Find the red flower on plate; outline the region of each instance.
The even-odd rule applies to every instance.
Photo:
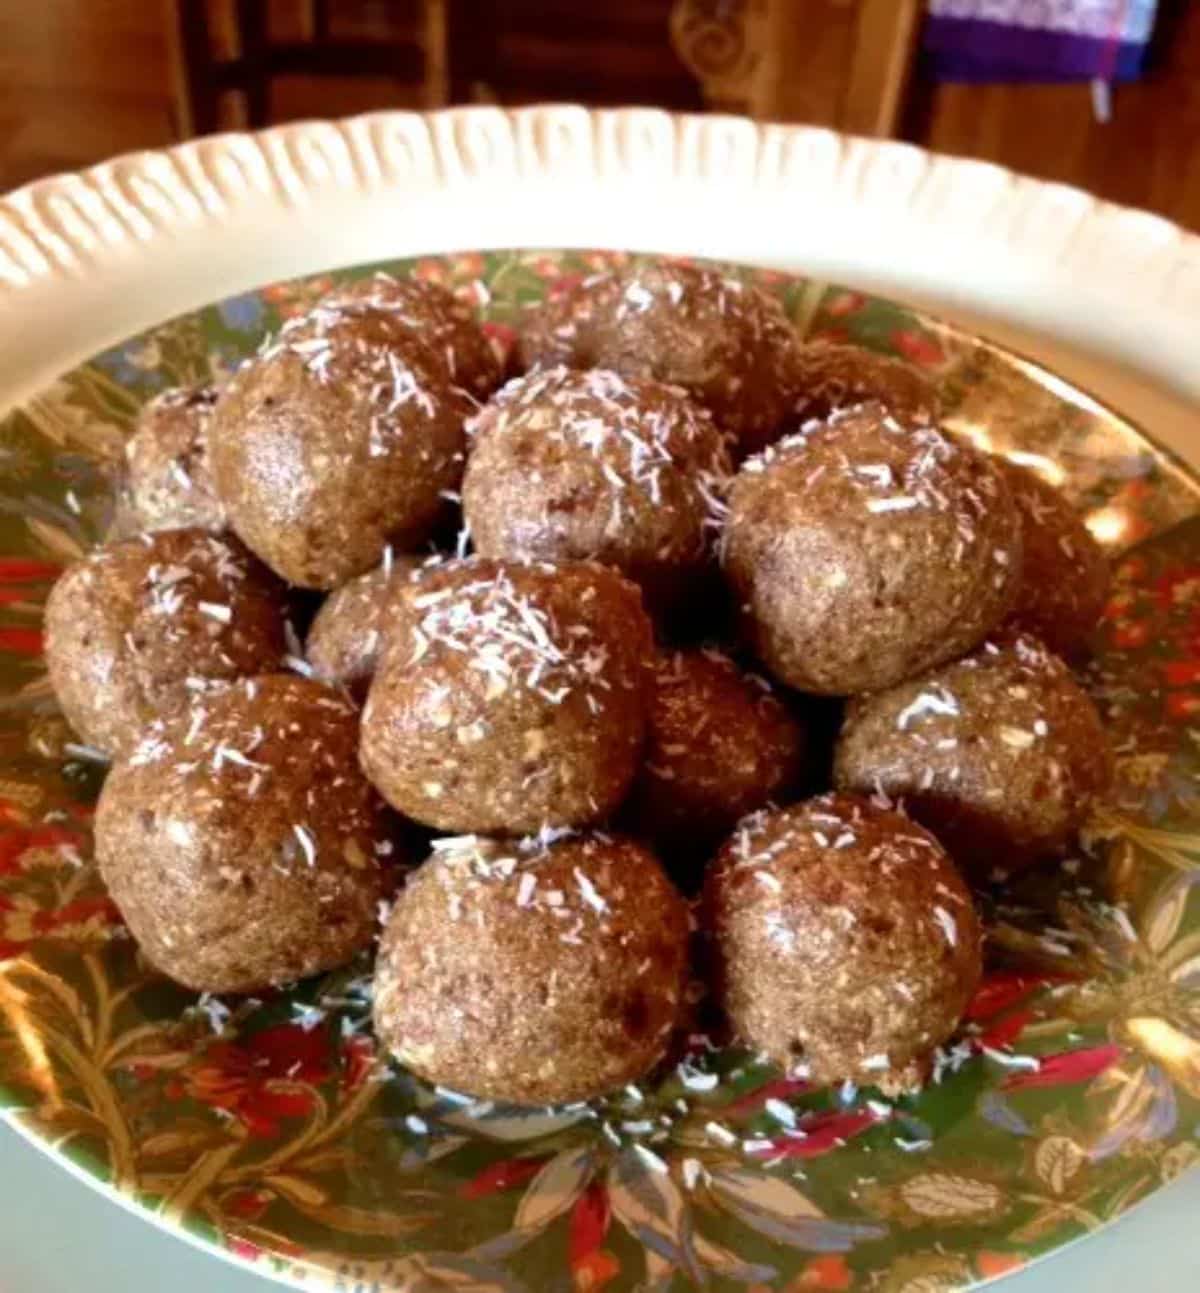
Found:
[[[990,1019],[1012,1006],[1022,1002],[1044,985],[1072,981],[1072,976],[1061,974],[1036,974],[1016,972],[997,972],[989,975],[981,982],[968,1006],[964,1016],[965,1020],[978,1022]]]
[[[561,273],[556,277],[552,278],[547,284],[546,299],[553,301],[569,295],[577,289],[586,276],[578,273]]]
[[[258,1221],[269,1206],[273,1196],[270,1192],[250,1189],[232,1191],[222,1202],[225,1213],[250,1221]]]
[[[424,281],[438,283],[445,283],[448,277],[447,267],[443,261],[433,258],[427,258],[418,261],[412,270],[412,277]]]
[[[90,944],[106,942],[123,922],[115,905],[108,897],[91,897],[77,899],[57,909],[41,909],[28,895],[0,893],[0,960],[20,955],[32,944],[42,939],[53,939]]]
[[[16,829],[0,833],[0,875],[21,873],[34,865],[50,862],[57,864],[78,859],[82,838],[78,832],[55,825],[46,825],[30,829]],[[4,801],[0,801],[0,821],[14,821],[14,806]]]
[[[796,1133],[772,1139],[764,1148],[748,1151],[752,1156],[759,1159],[790,1158],[811,1158],[825,1154],[878,1124],[879,1119],[868,1111],[849,1110],[825,1112],[800,1119]]]
[[[559,260],[551,256],[541,255],[526,259],[525,264],[537,277],[548,283],[565,276]],[[579,275],[569,275],[578,281]]]
[[[328,1078],[330,1067],[329,1043],[323,1029],[306,1030],[294,1024],[280,1024],[257,1033],[240,1042],[214,1042],[168,1088],[168,1094],[178,1097],[185,1095],[212,1108],[224,1110],[239,1119],[253,1137],[275,1137],[278,1133],[280,1120],[308,1116],[316,1105],[312,1087]]]
[[[355,1090],[360,1086],[374,1068],[377,1052],[374,1041],[370,1036],[363,1034],[354,1034],[344,1039],[341,1046],[342,1067],[342,1085],[345,1090]]]
[[[812,1259],[804,1268],[786,1287],[786,1293],[805,1293],[809,1290],[845,1290],[851,1288],[853,1281],[853,1274],[847,1265],[844,1256],[840,1254],[829,1254]]]
[[[5,586],[35,582],[47,582],[56,580],[63,567],[59,564],[24,558],[0,558],[0,584]]]
[[[268,285],[261,289],[261,295],[264,300],[275,306],[280,316],[286,319],[302,314],[333,288],[333,279],[326,274],[297,282],[282,282]]]
[[[1200,695],[1186,691],[1173,691],[1168,693],[1165,699],[1165,708],[1167,716],[1171,719],[1186,723],[1192,722],[1200,713]]]
[[[568,1254],[574,1288],[581,1293],[594,1293],[612,1280],[620,1272],[620,1263],[612,1252],[602,1247],[610,1225],[611,1213],[605,1189],[598,1183],[592,1183],[575,1203],[570,1215],[568,1235]]]
[[[489,321],[482,324],[482,329],[494,353],[502,366],[507,367],[511,355],[516,345],[518,334],[515,328],[509,325]]]
[[[913,329],[896,329],[890,335],[890,342],[898,352],[909,361],[924,367],[937,367],[945,361],[945,355],[936,339],[929,334]]]
[[[1119,622],[1112,635],[1112,643],[1116,648],[1124,650],[1136,650],[1146,645],[1150,637],[1150,627],[1145,621],[1133,621],[1131,622]]]
[[[41,629],[9,626],[0,628],[0,650],[14,654],[38,657],[43,654],[43,638]]]
[[[1088,1081],[1103,1072],[1122,1057],[1123,1049],[1118,1045],[1110,1043],[1094,1047],[1041,1056],[1038,1069],[1010,1073],[1000,1085],[1003,1090],[1050,1087]]]
[[[973,1039],[980,1048],[985,1047],[992,1050],[1001,1050],[1013,1044],[1035,1017],[1033,1010],[1016,1010],[993,1023],[984,1032]]]
[[[535,1157],[504,1160],[491,1164],[461,1186],[458,1192],[463,1199],[475,1199],[516,1188],[525,1184],[537,1175],[547,1161],[545,1157]]]
[[[746,1095],[732,1102],[721,1111],[725,1118],[759,1114],[768,1098],[786,1100],[809,1089],[810,1085],[807,1081],[796,1078],[781,1078],[767,1083]]]
[[[1166,662],[1163,666],[1163,671],[1166,682],[1169,687],[1176,688],[1196,685],[1200,680],[1200,660],[1194,659],[1181,659]]]
[[[994,1279],[1021,1269],[1026,1263],[1024,1258],[1018,1254],[1006,1253],[983,1249],[976,1254],[975,1262],[978,1273],[983,1279]]]
[[[849,330],[841,326],[819,326],[814,329],[813,339],[835,344],[845,344],[851,341]]]
[[[484,274],[486,267],[485,259],[480,252],[466,252],[453,255],[449,258],[450,270],[456,277],[477,279]]]
[[[842,318],[858,312],[866,303],[866,297],[861,293],[849,291],[841,291],[825,304],[824,311],[829,317]]]

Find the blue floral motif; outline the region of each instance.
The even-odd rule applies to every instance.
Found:
[[[264,309],[261,298],[257,292],[252,292],[228,298],[218,304],[216,308],[221,319],[225,326],[233,330],[243,332],[255,332],[260,329],[264,314]]]

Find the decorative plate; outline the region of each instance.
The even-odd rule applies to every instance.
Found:
[[[41,605],[61,566],[101,539],[112,515],[122,444],[139,405],[165,386],[225,374],[271,329],[362,268],[253,290],[163,325],[99,355],[0,420],[0,1092],[0,1104],[20,1129],[100,1183],[220,1251],[294,1284],[352,1290],[519,1290],[866,1289],[913,1293],[964,1288],[1008,1271],[1100,1227],[1200,1160],[1200,577],[1200,482],[1125,422],[1040,368],[894,303],[768,271],[741,271],[778,293],[802,334],[849,340],[922,365],[939,383],[953,427],[1036,468],[1069,493],[1115,558],[1115,583],[1087,681],[1106,714],[1118,758],[1118,786],[1074,857],[988,897],[989,969],[960,1037],[939,1055],[937,1081],[918,1097],[885,1102],[871,1089],[812,1090],[737,1053],[698,1052],[663,1081],[569,1110],[498,1108],[428,1088],[378,1061],[369,1029],[366,963],[255,1001],[196,999],[144,966],[91,866],[90,816],[104,769],[82,756],[54,707],[41,659]],[[524,304],[624,257],[621,253],[501,252],[395,262],[387,269],[441,280],[480,306],[496,345],[507,347]]]

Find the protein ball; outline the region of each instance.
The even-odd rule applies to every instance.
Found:
[[[836,751],[835,782],[840,788],[903,797],[908,812],[931,829],[963,866],[980,875],[995,867],[1011,871],[1070,848],[1096,800],[1105,792],[1111,778],[1111,756],[1099,713],[1061,660],[1028,635],[986,644],[969,656],[886,691],[851,702]]]
[[[652,633],[637,588],[607,568],[591,563],[529,564],[479,558],[446,563],[404,589],[392,641],[372,684],[363,716],[361,757],[368,776],[394,808],[439,831],[526,834],[547,826],[574,826],[602,820],[621,803],[634,775],[642,748]]]
[[[908,428],[874,406],[865,406],[786,439],[745,464],[730,486],[723,567],[740,601],[753,648],[774,675],[802,691],[840,696],[884,688],[971,649],[999,623],[1014,604],[1021,566],[1021,539],[1017,510],[1001,470],[992,459],[929,428]]]
[[[464,517],[476,550],[484,556],[525,559],[593,559],[615,567],[642,587],[650,604],[660,608],[683,601],[709,564],[711,535],[723,510],[722,496],[731,470],[727,449],[711,418],[674,387],[601,370],[578,372],[559,367],[511,381],[471,423],[473,442],[463,486]]]
[[[1105,554],[1067,498],[1033,471],[1009,460],[1000,459],[1020,514],[1023,538],[1023,556],[1020,582],[1012,618],[1015,627],[1028,631],[1060,655],[1074,659],[1082,655],[1099,621],[1107,599],[1110,574]]]
[[[51,683],[65,716],[84,741],[106,753],[119,756],[135,747],[148,725],[212,685],[280,667],[285,650],[286,589],[236,538],[194,528],[162,531],[102,546],[65,571],[52,590],[45,609],[46,657]]]
[[[125,445],[129,511],[132,523],[137,529],[152,530],[197,527],[220,532],[225,526],[225,510],[216,493],[208,461],[208,429],[218,392],[211,384],[164,391],[143,407],[137,419],[134,432]]]
[[[522,356],[529,365],[611,369],[627,377],[651,378],[679,386],[711,412],[719,428],[734,438],[740,455],[758,450],[774,438],[791,409],[796,336],[778,301],[760,289],[712,269],[674,262],[639,265],[585,279],[575,291],[555,297],[531,312],[522,331]]]
[[[116,764],[103,787],[96,814],[96,851],[102,877],[143,953],[153,966],[189,988],[211,992],[248,992],[279,985],[342,965],[372,941],[387,882],[383,861],[394,856],[390,816],[357,767],[357,710],[334,690],[295,675],[273,675],[243,681],[197,700],[189,712],[158,728],[127,760]]]
[[[783,809],[759,812],[744,820],[709,868],[705,897],[719,997],[736,1037],[801,1077],[823,1084],[844,1081],[877,1086],[890,1095],[917,1089],[929,1074],[932,1052],[954,1032],[981,974],[980,930],[968,888],[942,847],[928,832],[903,815],[856,796],[829,794]]]
[[[652,840],[664,858],[694,860],[704,857],[744,815],[796,790],[803,770],[807,741],[801,723],[784,707],[765,678],[743,673],[729,658],[713,648],[693,651],[663,651],[655,656],[644,762],[626,810],[631,830]]]
[[[388,313],[369,306],[320,307],[286,324],[275,343],[248,362],[224,389],[214,412],[209,439],[213,472],[233,529],[274,571],[301,587],[331,589],[377,565],[389,543],[399,552],[420,546],[432,531],[461,479],[464,453],[463,421],[469,400],[449,379],[445,358]]]
[[[885,409],[899,421],[919,425],[937,424],[941,404],[934,386],[920,371],[898,359],[852,345],[817,340],[797,347],[793,380],[793,411],[796,421],[827,420],[831,415],[869,404],[875,404]]]
[[[651,853],[626,838],[590,835],[544,844],[463,839],[434,842],[435,851],[398,896],[381,941],[375,976],[374,1020],[378,1038],[399,1060],[429,1082],[480,1097],[526,1104],[553,1104],[591,1098],[640,1078],[663,1057],[680,1014],[687,962],[689,924],[687,910]]]
[[[318,677],[325,681],[346,686],[354,690],[364,689],[374,674],[390,630],[390,621],[399,590],[419,572],[423,560],[409,556],[393,556],[389,554],[381,566],[350,581],[330,594],[321,606],[311,624],[306,641],[306,658]]]
[[[370,306],[387,312],[431,347],[444,354],[448,374],[452,382],[464,388],[478,399],[485,399],[499,384],[502,375],[501,362],[484,333],[472,308],[440,284],[416,278],[397,278],[384,272],[378,272],[368,277],[342,286],[325,298],[323,304],[337,308],[345,304]]]

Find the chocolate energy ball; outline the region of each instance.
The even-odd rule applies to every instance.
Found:
[[[476,550],[484,556],[523,559],[593,559],[616,567],[642,587],[649,603],[659,608],[683,600],[709,562],[709,537],[716,525],[731,467],[727,449],[711,418],[676,388],[603,370],[574,371],[558,367],[512,380],[472,422],[473,444],[463,485],[464,516]]]
[[[285,325],[275,343],[248,362],[223,391],[213,415],[209,439],[213,473],[233,529],[265,562],[290,582],[308,588],[331,589],[377,565],[388,543],[400,551],[419,546],[431,532],[461,478],[464,453],[463,421],[469,400],[450,380],[445,357],[387,312],[366,306],[319,307]]]
[[[802,423],[811,420],[826,421],[831,415],[869,404],[877,404],[905,423],[930,425],[938,423],[940,400],[932,383],[918,370],[900,360],[856,346],[817,340],[799,346],[796,353],[793,382],[795,420]]]
[[[146,534],[99,548],[65,571],[51,591],[45,611],[46,655],[51,682],[66,717],[84,741],[111,755],[129,752],[151,722],[215,684],[279,667],[285,651],[285,588],[237,539],[192,528]]]
[[[140,412],[133,434],[125,446],[129,511],[132,522],[138,529],[153,530],[195,527],[218,531],[225,527],[225,512],[212,480],[208,459],[208,429],[218,392],[211,384],[168,390],[151,400]]]
[[[992,459],[927,427],[907,428],[876,406],[864,406],[788,438],[745,464],[732,483],[724,542],[724,568],[741,603],[754,650],[778,678],[803,691],[841,696],[882,688],[967,651],[999,623],[1014,603],[1021,565],[1021,540],[1017,509],[1001,470]]]
[[[435,842],[435,854],[418,870],[397,899],[381,941],[375,976],[374,1020],[379,1040],[403,1063],[430,1082],[479,1097],[529,1104],[551,1104],[592,1098],[641,1077],[663,1057],[680,1014],[687,961],[689,923],[686,907],[649,851],[627,839],[597,834],[570,838],[543,847],[535,841],[502,843],[469,837]]]
[[[796,1074],[823,1083],[848,1080],[896,1094],[918,1088],[928,1076],[932,1052],[954,1031],[982,973],[980,929],[968,889],[943,848],[927,831],[904,816],[858,796],[829,794],[780,810],[758,812],[742,822],[710,868],[704,901],[716,964],[719,997],[736,1036]]]
[[[95,817],[96,851],[102,876],[144,955],[157,969],[194,990],[243,993],[286,983],[342,964],[372,941],[394,851],[391,817],[357,766],[357,709],[333,689],[294,675],[269,675],[242,681],[196,700],[188,712],[155,728],[130,757],[116,765],[104,784]]]
[[[369,306],[386,311],[428,344],[443,353],[450,379],[479,399],[484,399],[498,386],[502,375],[501,362],[485,335],[473,310],[440,284],[414,278],[397,278],[383,271],[343,286],[325,298],[324,304],[335,307],[349,303]]]
[[[796,336],[778,301],[757,288],[712,269],[668,262],[631,266],[615,273],[585,279],[574,292],[552,299],[530,313],[522,334],[522,355],[527,364],[612,369],[627,377],[651,378],[680,386],[711,412],[719,428],[734,438],[739,454],[755,451],[774,439],[790,410]]]
[[[1061,660],[1028,635],[1000,643],[988,642],[969,656],[893,688],[850,703],[835,758],[835,782],[840,788],[903,797],[907,811],[933,831],[961,865],[976,873],[1015,869],[1068,849],[1097,799],[1105,792],[1112,772],[1108,742],[1097,710]]]
[[[1110,573],[1105,554],[1066,497],[1034,472],[1010,460],[1000,459],[1020,514],[1023,539],[1021,578],[1013,614],[1014,625],[1038,637],[1055,652],[1072,659],[1082,655],[1100,618],[1107,599]]]
[[[381,566],[350,581],[330,594],[318,611],[310,627],[305,646],[306,658],[318,677],[325,681],[364,690],[374,674],[390,629],[390,620],[400,589],[420,571],[423,559],[410,556],[394,556],[389,554]]]
[[[727,657],[714,649],[662,652],[655,656],[644,765],[632,792],[627,814],[631,830],[652,840],[665,858],[694,860],[705,855],[747,813],[795,790],[802,775],[807,741],[803,727],[774,694],[770,684],[761,677],[745,674]]]
[[[652,632],[637,589],[610,569],[592,563],[524,564],[476,558],[433,569],[403,591],[392,640],[372,684],[363,716],[361,758],[368,776],[392,805],[417,821],[440,830],[524,834],[548,826],[576,826],[604,819],[621,802],[634,776],[642,749]]]

